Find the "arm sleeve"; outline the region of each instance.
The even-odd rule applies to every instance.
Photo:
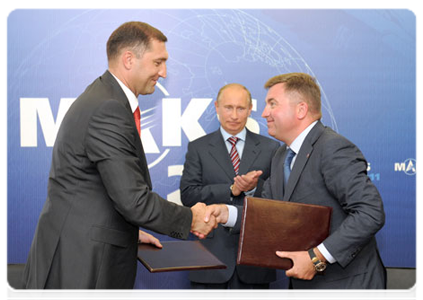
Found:
[[[199,152],[199,150],[191,143],[189,143],[185,161],[183,173],[180,184],[181,200],[183,204],[190,207],[194,205],[198,202],[202,202],[208,205],[215,204],[231,204],[231,198],[230,183],[207,184],[203,182],[203,167]]]
[[[90,121],[89,126],[85,140],[88,157],[96,166],[108,196],[116,210],[129,222],[135,225],[177,238],[187,238],[191,227],[192,215],[190,209],[169,202],[150,190],[146,177],[148,173],[147,165],[139,155],[145,155],[136,151],[135,139],[140,137],[134,135],[132,116],[123,105],[114,100],[104,102],[95,113]]]
[[[326,144],[324,152],[321,159],[321,168],[325,183],[328,190],[338,201],[346,217],[339,227],[323,242],[328,251],[342,266],[346,266],[356,255],[374,236],[383,226],[385,221],[385,215],[382,200],[378,191],[367,175],[367,163],[359,149],[353,144],[345,139],[337,139]]]

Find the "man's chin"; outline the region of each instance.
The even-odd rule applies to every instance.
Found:
[[[144,91],[141,93],[139,94],[144,95],[148,95],[153,94],[155,90],[155,86],[153,87],[148,90]]]

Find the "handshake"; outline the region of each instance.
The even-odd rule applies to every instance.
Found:
[[[201,239],[205,238],[213,229],[217,228],[219,223],[227,223],[229,215],[229,211],[227,206],[223,204],[215,204],[207,206],[203,203],[198,203],[191,208],[193,215],[193,219],[191,227],[191,232]],[[237,196],[244,192],[253,190],[257,185],[258,179],[262,174],[262,170],[253,170],[246,174],[242,175],[237,175],[234,179],[234,183],[231,189],[232,195]]]
[[[213,229],[217,228],[219,223],[226,223],[228,219],[229,213],[227,205],[221,204],[215,204],[207,206],[203,203],[198,203],[191,207],[192,215],[193,215],[191,227],[191,232],[195,235],[201,239],[204,239]]]

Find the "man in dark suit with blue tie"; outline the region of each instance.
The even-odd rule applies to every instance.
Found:
[[[205,205],[200,203],[190,209],[169,202],[153,192],[147,163],[140,136],[138,96],[153,93],[158,79],[166,76],[166,62],[168,55],[165,44],[167,38],[157,29],[143,22],[129,22],[122,25],[112,33],[107,43],[107,52],[109,69],[86,89],[71,106],[62,123],[55,142],[48,184],[48,196],[40,216],[24,272],[23,281],[24,289],[84,289],[133,288],[137,267],[137,241],[161,245],[157,239],[138,228],[141,227],[177,238],[186,239],[191,230],[204,235],[210,230],[213,222],[206,226],[203,221]]]
[[[273,77],[264,85],[268,90],[265,108],[262,115],[267,120],[268,130],[270,135],[285,143],[277,152],[272,160],[271,173],[263,188],[262,198],[268,198],[310,204],[329,206],[333,208],[330,235],[320,245],[307,251],[289,252],[277,251],[278,256],[292,259],[293,267],[285,272],[291,279],[291,286],[295,289],[386,289],[386,271],[378,251],[375,235],[384,225],[385,217],[382,200],[378,191],[367,175],[367,163],[361,151],[351,142],[320,122],[321,114],[321,96],[319,87],[313,78],[307,74],[299,73],[291,73]],[[228,217],[228,209],[224,206],[215,206],[208,209],[224,223]],[[238,224],[232,229],[235,231],[240,222],[238,217]]]
[[[320,122],[321,112],[320,90],[314,79],[310,75],[299,73],[283,74],[269,79],[265,86],[268,90],[265,108],[262,115],[267,121],[269,134],[287,144],[277,152],[272,162],[272,173],[264,188],[263,197],[295,202],[328,206],[333,208],[330,235],[323,243],[308,251],[294,252],[278,252],[279,257],[287,257],[293,260],[295,266],[285,273],[291,278],[292,288],[321,288],[325,289],[340,288],[361,289],[368,288],[373,289],[386,287],[386,272],[378,251],[375,235],[384,225],[385,217],[382,200],[378,191],[367,175],[367,163],[362,153],[355,145]],[[290,174],[283,185],[284,175],[290,170]],[[294,159],[284,160],[291,152]]]
[[[242,206],[245,194],[260,196],[263,182],[270,175],[270,164],[272,156],[279,147],[279,143],[266,137],[251,132],[245,126],[252,109],[252,101],[250,92],[243,86],[239,84],[228,84],[220,89],[215,104],[221,127],[216,131],[189,143],[180,186],[181,194],[181,199],[184,205],[191,206],[199,202],[210,204],[222,203]],[[239,289],[248,288],[268,288],[270,282],[275,280],[275,270],[236,265],[239,235],[220,225],[214,232],[201,242],[223,262],[227,265],[227,269],[219,270],[193,271],[189,275],[193,288]]]

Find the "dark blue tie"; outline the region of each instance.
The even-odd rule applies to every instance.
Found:
[[[286,187],[286,185],[288,181],[288,179],[290,175],[291,169],[290,167],[292,160],[296,153],[290,148],[288,148],[286,158],[285,156],[284,169],[284,182]]]

